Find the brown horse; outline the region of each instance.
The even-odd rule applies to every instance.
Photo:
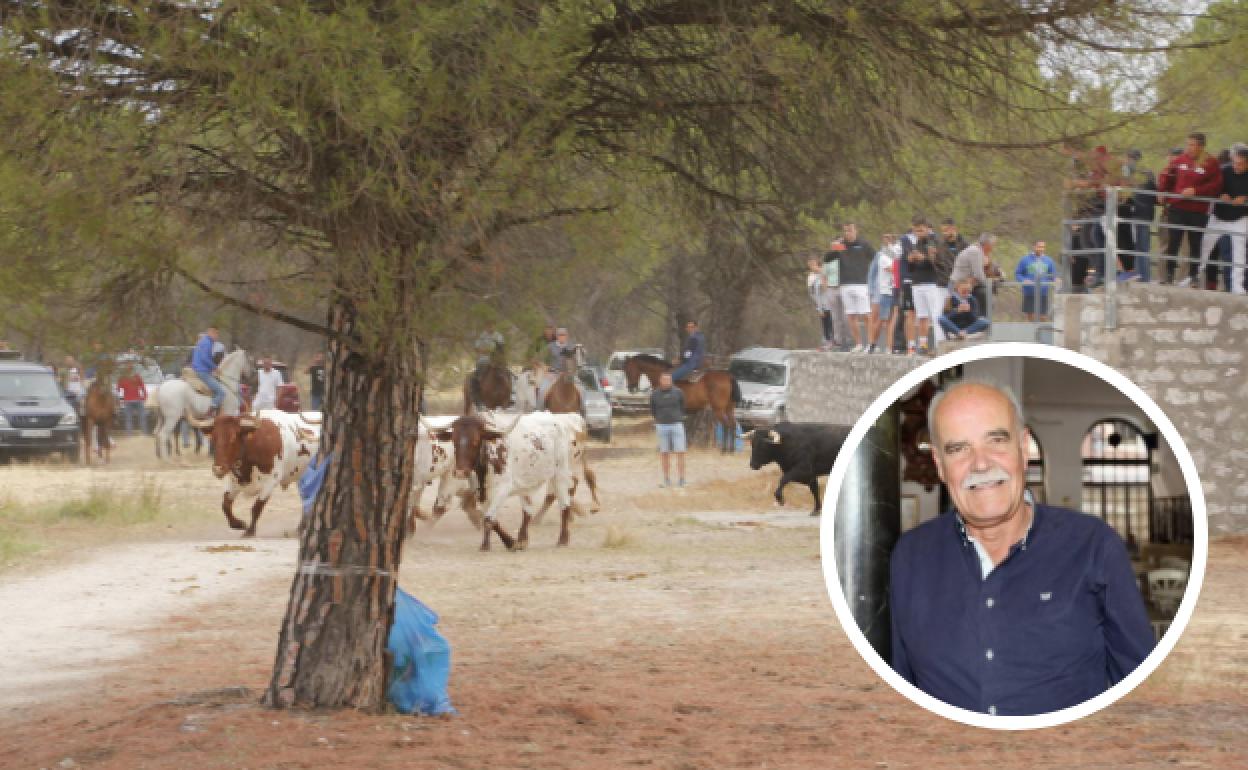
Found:
[[[506,366],[496,361],[492,361],[481,368],[478,385],[479,404],[483,408],[489,410],[505,408],[512,403],[512,374]],[[465,381],[463,387],[463,415],[471,415],[475,409],[472,389],[472,374]]]
[[[735,403],[741,399],[740,389],[734,377],[728,371],[708,371],[696,382],[681,381],[674,383],[684,394],[686,413],[695,413],[708,408],[712,411],[715,421],[723,428],[721,450],[727,452],[735,451],[736,422],[735,417]],[[636,392],[642,373],[656,386],[662,373],[671,371],[674,367],[662,359],[652,355],[642,354],[629,358],[623,365],[629,392]]]
[[[584,415],[584,408],[582,396],[575,382],[575,375],[568,371],[560,373],[554,383],[546,391],[543,403],[545,409],[553,413],[574,413]]]
[[[107,464],[110,459],[110,445],[109,430],[115,418],[116,404],[110,385],[105,377],[98,377],[89,387],[83,400],[83,418],[81,423],[84,446],[84,463],[91,465],[91,438],[93,427],[96,434],[97,452]]]

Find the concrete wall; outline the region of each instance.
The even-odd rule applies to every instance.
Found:
[[[1248,349],[1248,298],[1221,293],[1146,284],[1127,284],[1119,286],[1117,329],[1105,330],[1105,295],[1062,295],[1055,301],[1055,343],[1107,363],[1135,382],[1162,408],[1183,437],[1200,475],[1208,509],[1211,532],[1248,532],[1248,374],[1244,365]]]

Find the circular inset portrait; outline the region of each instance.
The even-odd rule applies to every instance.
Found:
[[[906,375],[876,400],[851,431],[830,475],[821,532],[822,560],[829,593],[843,627],[867,662],[901,693],[934,712],[967,724],[1006,729],[1045,727],[1067,722],[1109,705],[1147,677],[1175,644],[1195,605],[1205,566],[1207,535],[1204,502],[1194,464],[1169,418],[1140,389],[1103,363],[1062,348],[1014,343],[976,346],[936,359]]]

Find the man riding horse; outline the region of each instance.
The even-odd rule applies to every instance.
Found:
[[[472,404],[482,405],[481,381],[487,370],[492,367],[506,372],[510,382],[510,373],[507,369],[505,351],[505,340],[501,332],[497,331],[493,320],[485,321],[485,329],[479,336],[473,345],[478,355],[476,366],[470,379],[470,390]]]
[[[672,373],[673,382],[687,381],[695,371],[701,368],[705,356],[706,348],[705,339],[695,320],[689,320],[685,326],[687,335],[682,354],[681,363]]]
[[[198,339],[192,353],[191,367],[199,378],[212,392],[211,408],[208,417],[215,417],[219,411],[225,395],[225,389],[217,379],[215,375],[220,360],[214,357],[214,347],[218,342],[219,332],[216,326],[208,326],[204,333]]]

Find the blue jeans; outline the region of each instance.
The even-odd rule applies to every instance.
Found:
[[[319,394],[312,394],[310,397],[310,410],[317,411],[321,410],[323,401],[323,396]],[[424,413],[425,411],[422,406],[421,412]]]
[[[225,396],[225,391],[224,387],[211,372],[195,372],[199,377],[209,388],[212,392],[212,409],[219,409]]]
[[[125,431],[130,432],[134,431],[134,424],[137,423],[141,433],[146,433],[146,420],[145,401],[124,401],[123,406]]]
[[[960,329],[946,316],[941,316],[938,320],[941,327],[949,337],[956,337],[960,331],[969,335],[975,333],[982,331],[990,326],[990,322],[982,317],[978,318],[964,329]]]
[[[693,362],[684,362],[671,372],[673,382],[686,378],[695,370],[696,366],[691,363]]]
[[[1134,224],[1134,231],[1135,251],[1151,255],[1151,224]],[[1141,282],[1147,282],[1151,281],[1150,257],[1136,255],[1134,269],[1139,274]]]

